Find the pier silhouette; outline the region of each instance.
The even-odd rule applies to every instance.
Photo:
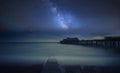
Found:
[[[104,37],[104,39],[97,39],[87,40],[83,39],[85,40],[80,40],[77,38],[67,38],[60,41],[61,44],[67,44],[76,45],[80,45],[92,47],[99,47],[112,49],[118,52],[120,51],[120,37],[119,36],[117,37]]]

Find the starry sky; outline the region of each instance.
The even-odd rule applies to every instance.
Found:
[[[34,36],[45,37],[45,36],[49,37],[53,36],[53,37],[72,36],[94,36],[113,35],[119,35],[120,33],[120,1],[118,0],[0,0],[0,36],[24,36]]]

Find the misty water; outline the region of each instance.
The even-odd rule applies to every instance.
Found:
[[[65,45],[57,43],[3,43],[5,44],[0,44],[0,64],[36,64],[43,63],[49,58],[53,58],[57,59],[58,63],[61,65],[68,65],[66,64],[71,65],[120,65],[119,63],[120,61],[120,55],[118,54],[117,54],[111,50],[109,50],[101,48],[89,47],[77,45]]]

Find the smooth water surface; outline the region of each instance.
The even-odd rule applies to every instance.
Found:
[[[119,65],[120,57],[118,54],[116,54],[113,52],[112,51],[101,48],[88,47],[77,45],[65,45],[57,43],[3,43],[5,44],[0,44],[0,50],[1,48],[0,55],[0,60],[1,64],[6,63],[15,64],[13,63],[19,64],[23,63],[28,64],[36,64],[41,62],[45,62],[47,60],[45,59],[52,58],[56,58],[60,64],[64,65],[65,64],[72,64],[89,65]]]

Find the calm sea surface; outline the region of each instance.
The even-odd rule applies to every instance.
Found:
[[[120,65],[119,63],[120,61],[120,55],[117,54],[109,50],[104,49],[102,48],[98,48],[88,47],[77,45],[65,45],[57,43],[3,43],[5,44],[0,44],[0,64],[36,64],[43,63],[49,58],[55,58],[57,59],[59,64],[64,65],[68,65],[66,64],[72,65],[72,64],[76,65],[74,64],[85,65]]]

